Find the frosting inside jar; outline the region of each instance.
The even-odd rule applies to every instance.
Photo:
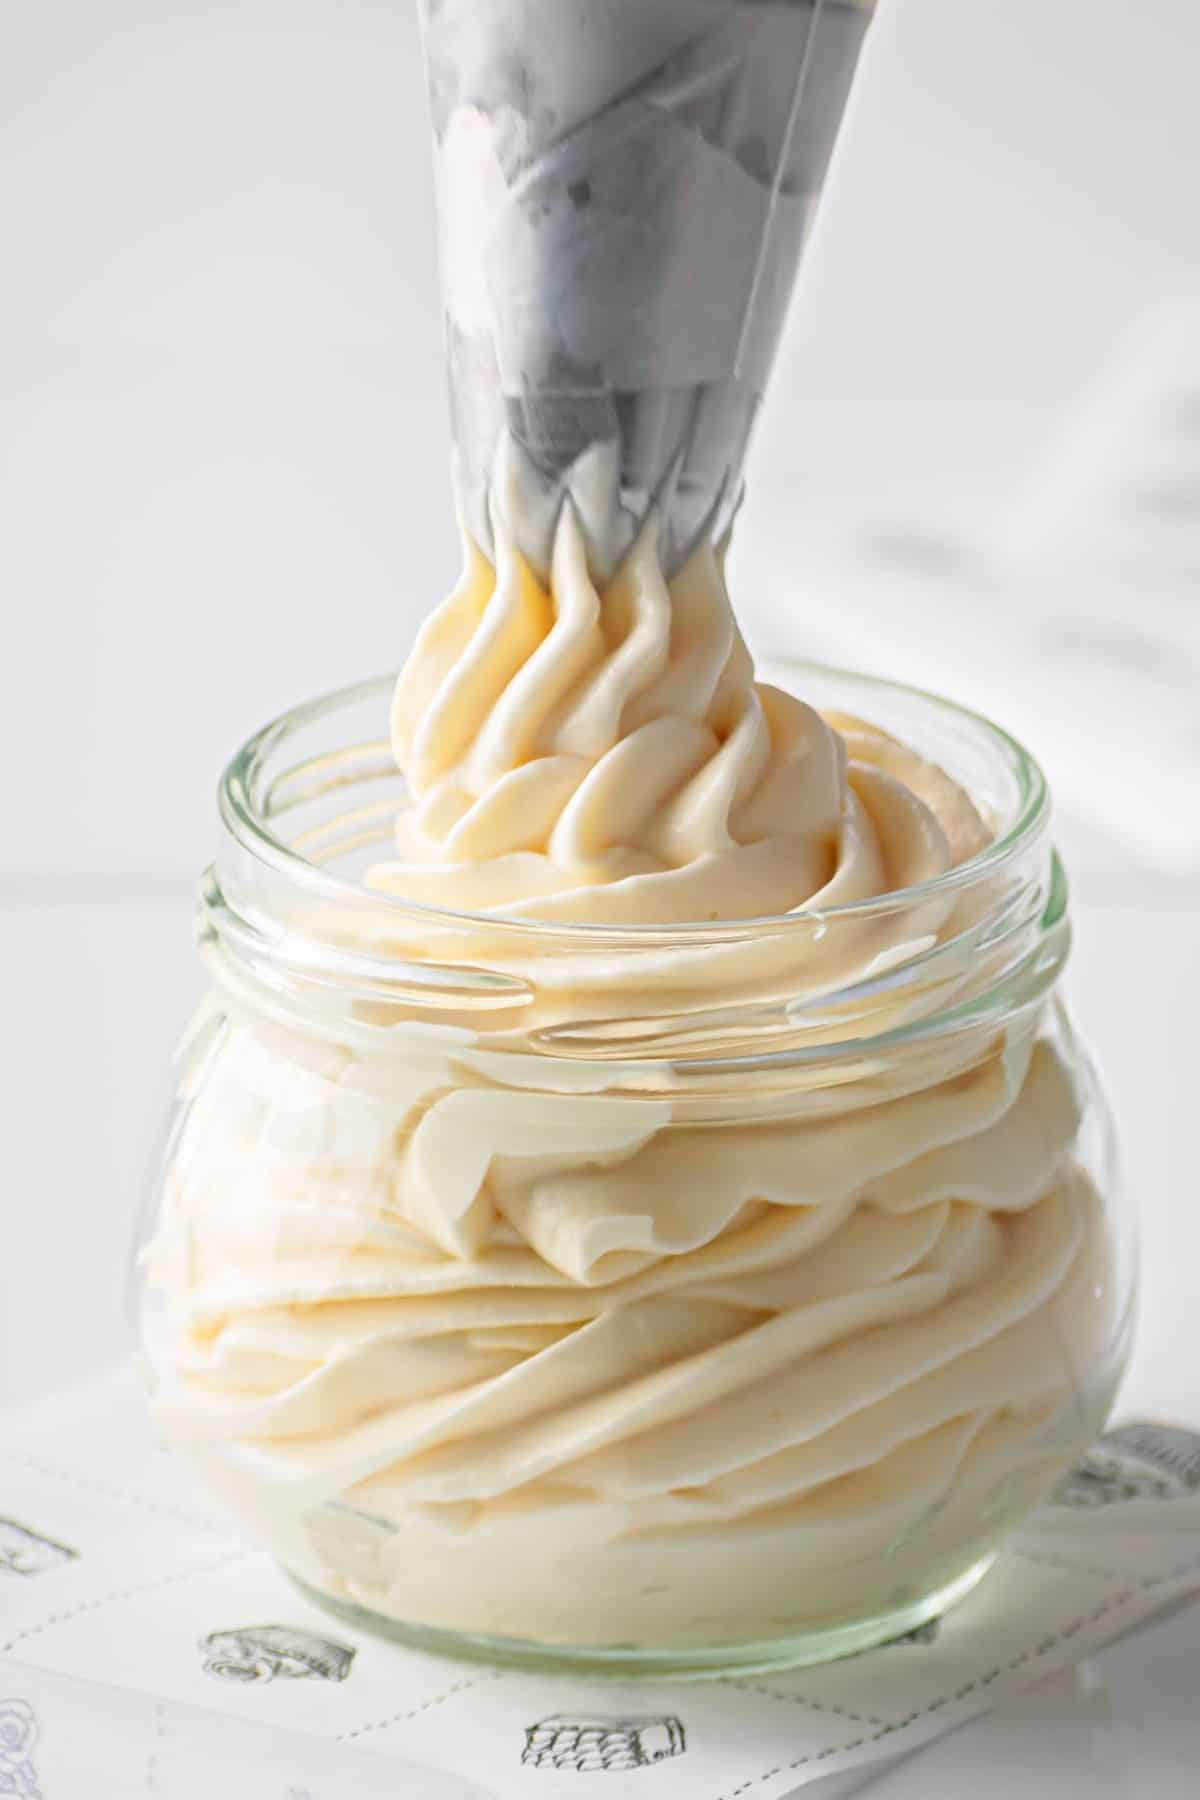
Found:
[[[462,583],[423,628],[395,692],[391,733],[410,796],[372,888],[471,915],[480,956],[525,975],[536,998],[513,1030],[398,1020],[377,1053],[270,1024],[237,1003],[195,1066],[148,1278],[168,1302],[156,1401],[164,1423],[297,1568],[323,1590],[410,1622],[556,1643],[686,1645],[769,1637],[869,1610],[962,1575],[1090,1433],[1112,1386],[1114,1326],[1109,1248],[1097,1196],[1076,1154],[1084,1096],[1052,1029],[1034,1012],[831,1067],[731,1068],[694,1081],[688,1059],[737,1035],[715,1003],[823,993],[829,1006],[796,1022],[805,1042],[868,1040],[972,978],[961,967],[898,995],[886,972],[969,925],[969,907],[944,894],[824,941],[822,913],[927,883],[986,849],[993,830],[961,786],[888,733],[756,681],[712,544],[664,580],[650,528],[603,591],[590,577],[585,535],[569,505],[558,522],[548,583],[540,582],[498,526],[495,568],[471,545]],[[550,951],[505,943],[505,921],[647,928],[780,917],[802,918],[746,941]],[[695,1036],[678,1059],[631,1051],[626,1023],[692,1017]],[[577,1024],[593,1054],[560,1054]],[[858,997],[849,1023],[835,997],[852,980]]]

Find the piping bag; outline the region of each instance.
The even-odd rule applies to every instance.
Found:
[[[555,521],[568,495],[578,510],[595,578],[607,581],[651,513],[658,520],[660,565],[670,576],[703,538],[724,539],[740,499],[745,455],[871,13],[871,0],[421,0],[433,129],[440,277],[451,404],[454,478],[462,524],[482,550],[493,554],[493,508],[500,503],[519,550],[545,579]]]

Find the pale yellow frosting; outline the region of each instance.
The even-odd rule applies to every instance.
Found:
[[[173,1161],[149,1278],[169,1304],[157,1355],[159,1416],[292,1563],[323,1588],[412,1622],[558,1642],[686,1645],[765,1637],[885,1606],[960,1575],[1096,1426],[1115,1376],[1119,1324],[1101,1203],[1076,1153],[1083,1099],[1054,1018],[972,1029],[842,1068],[733,1071],[696,1091],[684,1063],[637,1061],[625,1037],[611,1056],[531,1053],[530,1024],[588,1023],[691,1014],[709,1045],[724,1032],[713,1000],[835,990],[950,932],[954,901],[943,899],[823,943],[820,924],[743,945],[553,954],[476,936],[537,991],[517,1034],[398,1020],[374,1048],[271,1027],[239,1001],[190,1077],[192,1101]],[[665,582],[648,531],[610,587],[598,593],[571,508],[558,524],[548,589],[498,534],[498,568],[471,551],[463,583],[423,629],[396,690],[392,735],[412,799],[373,886],[413,901],[511,919],[653,926],[823,910],[929,880],[984,848],[990,831],[969,798],[940,770],[861,720],[832,719],[755,678],[711,545]],[[906,1005],[883,980],[849,1035],[885,1029]],[[828,1040],[848,1032],[831,1000]]]
[[[759,682],[731,609],[718,550],[705,541],[669,585],[658,564],[653,519],[603,595],[590,578],[584,533],[568,505],[555,533],[550,588],[544,588],[497,528],[502,555],[495,571],[471,545],[463,582],[423,627],[397,686],[392,716],[393,746],[415,804],[402,820],[398,860],[375,868],[372,883],[419,902],[537,919],[642,925],[760,917],[806,906],[823,909],[921,883],[983,847],[987,831],[968,798],[939,772],[885,735],[855,722],[846,736],[797,697]]]

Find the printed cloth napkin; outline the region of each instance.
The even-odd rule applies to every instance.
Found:
[[[1129,1424],[1107,1433],[1003,1554],[991,1576],[948,1616],[875,1651],[813,1669],[693,1682],[640,1682],[521,1673],[436,1658],[363,1635],[317,1610],[264,1555],[244,1548],[152,1438],[135,1372],[126,1364],[0,1420],[0,1793],[33,1800],[91,1800],[95,1794],[269,1800],[378,1800],[403,1792],[443,1800],[604,1800],[776,1800],[840,1771],[839,1792],[868,1772],[1094,1650],[1200,1585],[1200,1435],[1163,1425]]]

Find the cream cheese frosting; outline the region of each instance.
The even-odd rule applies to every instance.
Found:
[[[236,995],[194,1064],[147,1278],[165,1305],[154,1370],[160,1419],[296,1569],[324,1591],[410,1623],[563,1644],[685,1646],[768,1638],[886,1609],[953,1581],[989,1550],[1096,1426],[1116,1375],[1121,1332],[1104,1211],[1078,1147],[1086,1095],[1055,1016],[1039,1009],[874,1053],[868,1046],[915,1005],[886,972],[970,925],[962,899],[937,895],[824,941],[827,911],[925,884],[985,850],[993,831],[961,786],[886,732],[759,682],[731,611],[719,550],[705,543],[668,583],[649,527],[610,584],[591,579],[586,536],[570,505],[557,521],[549,583],[541,584],[497,522],[495,568],[471,545],[462,583],[423,628],[395,691],[391,736],[409,791],[392,856],[369,873],[371,887],[421,905],[472,913],[475,946],[528,978],[536,999],[513,1030],[394,1020],[370,1047],[268,1024]],[[694,1074],[693,1059],[739,1033],[713,1007],[814,991],[832,1000],[796,1023],[806,1042],[868,1040],[861,1061]],[[504,940],[504,923],[663,928],[794,915],[785,929],[717,946],[673,940],[555,955]],[[678,1058],[582,1035],[590,1054],[560,1055],[564,1022],[627,1021],[693,1018]],[[928,981],[918,1009],[987,974],[983,950]],[[852,1029],[835,995],[857,982]]]
[[[842,733],[799,698],[755,680],[754,666],[733,616],[718,549],[705,541],[669,585],[659,567],[653,518],[603,594],[590,578],[584,530],[568,504],[555,532],[550,585],[544,588],[498,523],[496,570],[469,544],[464,580],[422,629],[395,691],[391,739],[414,803],[402,820],[399,858],[373,870],[373,884],[419,902],[537,919],[641,925],[764,917],[805,906],[822,909],[914,886],[980,850],[989,838],[967,795],[904,747],[857,721]]]

